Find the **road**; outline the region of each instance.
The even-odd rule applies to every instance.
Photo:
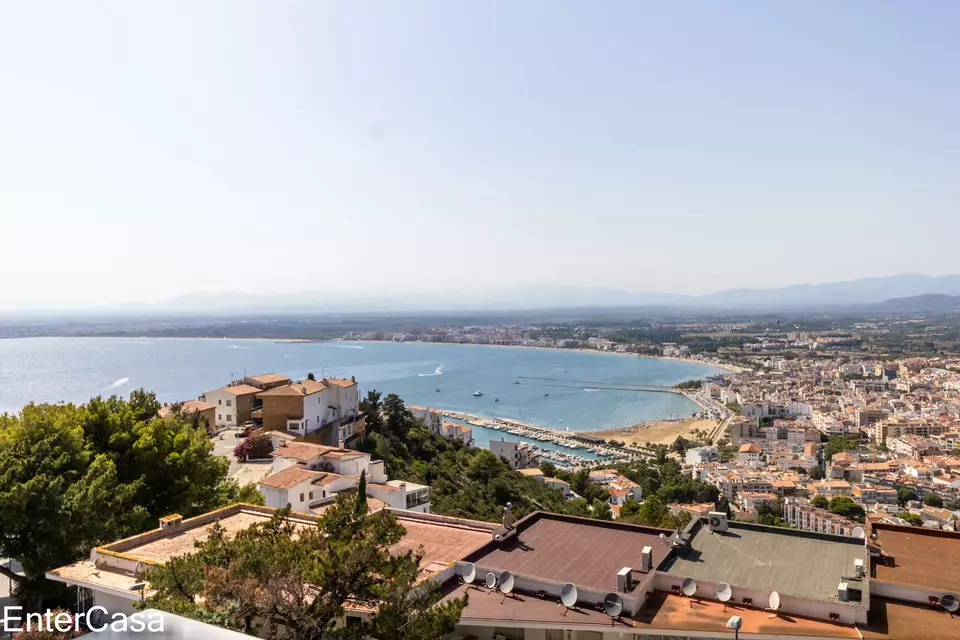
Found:
[[[214,445],[214,453],[228,459],[230,466],[228,475],[242,485],[252,482],[256,483],[270,472],[271,462],[254,462],[240,463],[233,456],[234,447],[241,441],[235,437],[237,430],[227,430],[211,438]]]

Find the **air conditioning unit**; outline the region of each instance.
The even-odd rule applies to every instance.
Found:
[[[838,586],[838,600],[845,602],[849,600],[849,588],[848,583],[844,582],[840,582]]]
[[[854,560],[854,566],[855,576],[859,578],[863,578],[865,574],[864,561],[858,558]]]
[[[723,532],[728,530],[728,521],[726,513],[722,512],[708,512],[708,524],[712,532]]]
[[[628,567],[623,567],[618,573],[618,593],[630,593],[633,587],[632,580],[632,568]]]
[[[645,572],[649,572],[652,568],[652,546],[646,546],[642,549],[641,556],[641,571]]]

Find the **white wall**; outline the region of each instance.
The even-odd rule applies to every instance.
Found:
[[[265,506],[272,508],[284,508],[288,502],[287,498],[286,491],[262,485],[258,485],[258,489],[265,499]]]
[[[94,604],[106,608],[109,614],[118,613],[129,615],[136,611],[135,604],[136,600],[127,599],[109,592],[94,590]]]
[[[207,402],[215,406],[215,419],[216,427],[234,426],[238,426],[237,419],[237,415],[236,398],[233,394],[221,389],[210,391],[203,394]],[[229,400],[231,406],[226,406]]]

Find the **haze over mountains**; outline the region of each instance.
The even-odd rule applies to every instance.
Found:
[[[718,310],[749,309],[753,310],[804,309],[876,306],[878,310],[924,310],[926,304],[935,309],[954,309],[957,305],[947,296],[960,296],[960,275],[929,276],[921,274],[899,275],[820,284],[800,284],[770,289],[734,289],[698,296],[664,293],[642,293],[611,289],[573,286],[511,287],[485,293],[456,292],[445,295],[372,296],[316,291],[280,295],[248,294],[236,292],[195,293],[179,297],[154,305],[137,306],[137,310],[170,313],[252,312],[281,313],[312,312],[347,313],[484,310],[520,310],[595,307],[635,307]]]

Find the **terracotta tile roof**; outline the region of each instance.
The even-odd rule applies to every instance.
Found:
[[[265,374],[261,374],[253,376],[248,376],[246,379],[252,380],[262,384],[267,384],[279,382],[289,382],[291,378],[275,373],[269,373]]]
[[[369,483],[367,487],[374,487],[378,489],[389,491],[399,491],[401,488],[394,486],[385,484],[375,483]]]
[[[305,462],[321,456],[330,447],[304,442],[298,442],[294,441],[280,447],[275,448],[271,455],[278,457]]]
[[[305,482],[311,482],[321,478],[324,474],[321,472],[306,469],[297,465],[294,465],[274,474],[269,475],[261,479],[259,483],[261,485],[277,489],[290,489]]]
[[[355,380],[351,380],[332,378],[325,378],[326,382],[332,385],[337,386],[343,388],[348,388],[357,384]]]
[[[206,411],[215,408],[215,405],[199,400],[192,400],[183,403],[180,414]]]
[[[237,385],[227,386],[220,389],[221,391],[225,391],[233,395],[238,396],[254,394],[260,393],[261,390],[250,385],[244,384]]]
[[[302,380],[304,381],[294,382],[265,391],[257,390],[259,397],[294,396],[308,396],[328,388],[328,386],[320,382],[312,380]]]

